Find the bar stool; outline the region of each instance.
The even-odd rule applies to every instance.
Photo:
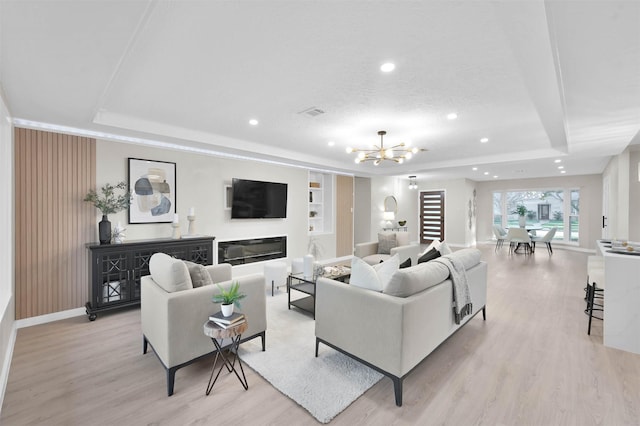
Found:
[[[587,285],[584,289],[585,293],[585,301],[588,299],[587,294],[587,287],[590,281],[589,277],[590,275],[590,271],[597,269],[604,269],[604,256],[594,256],[588,256],[587,269]],[[596,294],[595,297],[600,298],[603,296],[600,294]]]
[[[588,329],[588,335],[590,335],[592,318],[602,320],[604,319],[593,315],[594,311],[604,312],[604,305],[602,304],[595,303],[596,293],[599,292],[600,298],[604,298],[603,296],[605,285],[605,278],[604,267],[600,268],[592,265],[592,269],[588,271],[589,275],[587,285],[587,307],[584,312],[589,316]]]
[[[286,262],[280,261],[276,261],[264,264],[264,273],[266,285],[271,285],[272,296],[274,296],[275,287],[279,287],[281,285],[286,285],[287,273],[287,266]]]

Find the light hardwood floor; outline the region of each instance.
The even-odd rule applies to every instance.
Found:
[[[533,256],[508,255],[506,248],[495,254],[491,245],[480,245],[484,258],[489,264],[487,322],[478,315],[431,354],[404,381],[404,406],[395,407],[391,380],[384,378],[331,422],[336,425],[480,424],[493,425],[640,425],[640,356],[604,347],[602,343],[602,323],[595,320],[591,336],[587,336],[583,294],[587,254],[559,249],[550,257],[542,246]],[[249,391],[244,391],[233,375],[224,375],[210,396],[204,396],[211,365],[209,359],[178,370],[175,394],[167,398],[164,371],[152,351],[142,356],[139,311],[135,309],[101,316],[94,323],[80,317],[19,330],[0,420],[3,425],[194,425],[217,424],[295,425],[318,424],[310,415],[248,368]],[[292,319],[301,314],[291,311]]]

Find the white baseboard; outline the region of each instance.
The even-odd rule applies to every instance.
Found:
[[[0,411],[3,405],[4,398],[8,382],[10,367],[13,355],[16,339],[17,333],[17,329],[15,321],[10,331],[9,341],[7,349],[2,367],[2,371],[0,373]]]
[[[86,315],[86,308],[83,307],[49,314],[18,320],[16,322],[16,328],[18,329],[46,323],[69,318]]]
[[[574,245],[569,245],[558,242],[552,242],[552,249],[559,249],[579,252],[590,253],[596,253],[596,249],[589,249],[581,247]],[[484,242],[478,242],[478,244],[489,245],[495,245],[497,241],[493,240],[488,240]],[[544,247],[545,249],[547,248],[541,245],[540,247]]]

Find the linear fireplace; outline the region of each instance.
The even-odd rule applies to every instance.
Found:
[[[229,263],[233,265],[245,264],[269,260],[279,258],[283,258],[287,256],[287,236],[277,236],[279,237],[260,238],[230,241],[218,241],[218,263]]]

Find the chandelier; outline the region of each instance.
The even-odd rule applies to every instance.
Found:
[[[352,148],[349,147],[346,149],[347,153],[356,153],[358,154],[354,161],[357,163],[361,163],[369,161],[373,161],[373,165],[379,165],[382,161],[387,160],[402,164],[406,160],[411,159],[413,155],[420,151],[426,151],[425,149],[411,148],[405,148],[405,144],[403,143],[385,149],[383,143],[383,138],[386,133],[383,129],[377,132],[380,137],[380,146],[374,145],[374,149],[369,150]]]

